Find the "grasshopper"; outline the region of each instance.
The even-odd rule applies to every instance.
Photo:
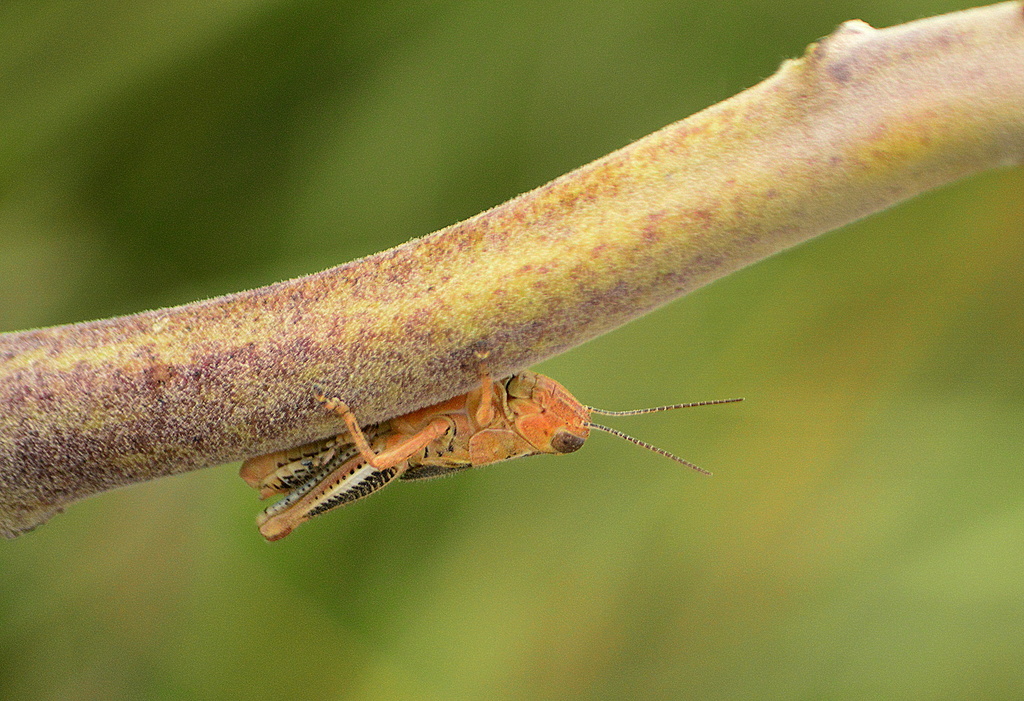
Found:
[[[592,428],[607,432],[706,474],[710,473],[683,459],[622,432],[590,421],[591,414],[626,416],[741,401],[737,399],[713,400],[626,411],[607,411],[583,405],[555,380],[527,370],[495,383],[485,365],[481,364],[480,387],[460,396],[368,427],[361,427],[351,409],[338,398],[316,393],[316,399],[345,422],[345,432],[295,448],[247,459],[241,467],[240,476],[264,498],[280,494],[286,496],[266,509],[256,520],[261,534],[270,542],[284,537],[300,524],[320,514],[369,495],[395,479],[412,480],[444,476],[462,470],[530,455],[571,453],[583,446]]]

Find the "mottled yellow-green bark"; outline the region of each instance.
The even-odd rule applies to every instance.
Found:
[[[571,348],[738,268],[931,188],[988,168],[1019,163],[1024,155],[1024,8],[1015,1],[878,31],[852,21],[755,87],[492,210],[403,246],[307,277],[203,302],[125,317],[0,336],[0,532],[10,536],[31,528],[76,499],[111,488],[293,446],[329,434],[339,425],[313,398],[316,385],[347,400],[365,423],[390,417],[466,391],[477,377],[475,350],[487,349],[496,374],[509,373]]]

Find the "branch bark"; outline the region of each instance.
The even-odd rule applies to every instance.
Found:
[[[1024,155],[1024,6],[1008,2],[880,30],[851,21],[757,86],[480,215],[399,247],[318,274],[193,304],[106,320],[1,335],[0,347],[0,532],[10,537],[40,524],[69,503],[103,490],[294,446],[334,432],[338,423],[313,400],[315,385],[346,399],[369,424],[469,390],[478,371],[474,351],[487,348],[496,374],[510,373],[573,347],[750,263],[924,191],[986,169],[1020,163]]]

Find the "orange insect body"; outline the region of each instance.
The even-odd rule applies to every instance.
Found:
[[[350,409],[337,398],[316,397],[345,421],[346,432],[292,449],[245,460],[239,473],[249,485],[259,490],[261,498],[284,493],[285,497],[265,510],[258,519],[259,531],[269,540],[281,539],[303,522],[319,514],[375,492],[397,477],[407,480],[441,476],[465,469],[530,455],[571,453],[583,446],[592,427],[607,431],[703,472],[695,466],[667,452],[590,421],[591,413],[629,415],[677,408],[740,401],[736,399],[692,403],[624,412],[607,412],[580,404],[559,382],[533,372],[523,372],[496,383],[482,367],[480,387],[465,394],[363,429]]]

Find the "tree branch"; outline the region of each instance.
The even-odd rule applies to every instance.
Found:
[[[347,399],[364,423],[382,420],[468,390],[477,373],[474,351],[486,347],[495,373],[509,373],[571,348],[752,262],[934,187],[992,167],[1020,163],[1024,154],[1024,8],[1012,1],[881,30],[851,21],[760,84],[492,210],[403,246],[310,276],[211,300],[120,318],[0,335],[0,531],[11,537],[40,523],[74,500],[112,488],[294,446],[334,432],[338,423],[313,400],[316,385]]]

